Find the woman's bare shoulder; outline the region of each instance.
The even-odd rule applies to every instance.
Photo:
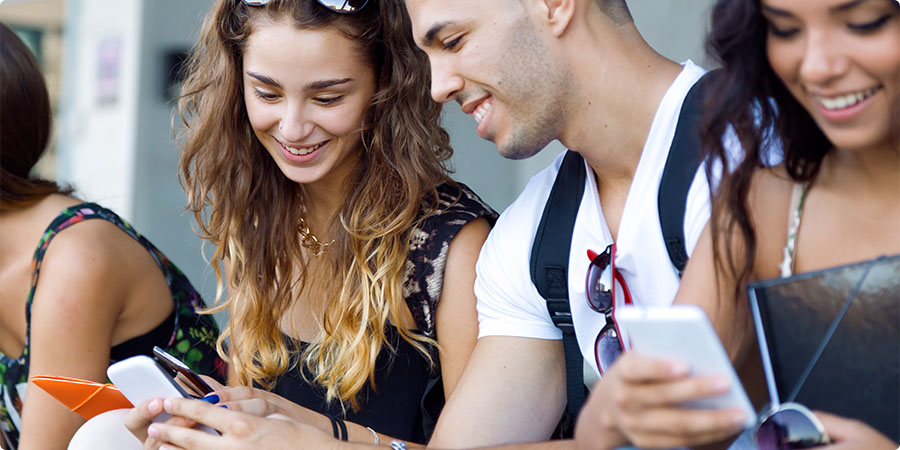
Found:
[[[773,276],[777,276],[777,272],[788,236],[792,192],[796,183],[787,173],[783,166],[759,169],[752,180],[748,197],[748,206],[750,218],[754,226],[757,241],[756,264],[755,270],[757,277],[766,278]]]

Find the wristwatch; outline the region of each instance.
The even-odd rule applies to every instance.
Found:
[[[392,450],[407,450],[406,442],[398,440],[394,440],[390,442],[390,446]]]

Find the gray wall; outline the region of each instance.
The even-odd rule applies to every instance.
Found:
[[[627,0],[638,28],[645,39],[654,49],[671,59],[679,62],[689,59],[702,66],[709,67],[709,62],[705,52],[705,38],[708,30],[709,14],[715,0]]]
[[[203,16],[211,4],[211,0],[69,0],[65,29],[65,58],[63,66],[63,98],[60,106],[58,179],[75,185],[80,198],[99,202],[114,210],[149,239],[183,270],[207,301],[214,299],[215,279],[201,253],[201,242],[192,231],[192,218],[184,213],[185,197],[177,178],[178,150],[173,140],[172,117],[174,104],[164,95],[168,52],[188,49],[196,39]],[[110,39],[120,41],[120,55],[116,65],[117,93],[115,102],[98,102],[100,59],[99,48]]]
[[[174,141],[173,117],[175,126],[181,125],[174,111],[175,102],[165,94],[169,53],[187,51],[197,38],[203,18],[212,2],[208,0],[143,0],[139,101],[137,112],[134,183],[132,220],[136,228],[140,229],[183,270],[209,304],[214,298],[216,280],[201,251],[202,242],[192,231],[193,215],[185,212],[186,197],[178,180],[177,168],[180,152]],[[215,248],[207,246],[207,252],[210,256]]]

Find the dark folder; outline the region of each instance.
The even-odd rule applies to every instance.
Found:
[[[863,421],[895,441],[900,441],[900,254],[865,262],[751,284],[748,288],[752,307],[759,313],[754,315],[756,329],[766,347],[761,349],[769,383],[770,396],[777,395],[777,402],[795,401],[808,407]],[[859,289],[824,349],[818,348],[863,276]],[[819,349],[822,353],[815,365],[809,366]]]

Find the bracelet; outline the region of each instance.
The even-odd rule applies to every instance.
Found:
[[[325,416],[328,417],[331,423],[333,431],[333,435],[335,439],[340,439],[337,421],[334,417],[329,414]]]
[[[394,440],[390,442],[390,446],[392,450],[407,450],[406,442],[398,440]]]
[[[330,421],[331,421],[333,433],[334,438],[343,441],[348,441],[348,433],[346,425],[343,420],[334,416],[330,414],[326,414]]]
[[[340,439],[342,441],[348,441],[348,433],[346,425],[343,419],[337,418],[335,418],[336,421],[340,429],[341,434]]]
[[[378,434],[375,430],[370,427],[366,427],[366,429],[370,431],[373,435],[374,441],[374,445],[379,445],[380,439]]]

